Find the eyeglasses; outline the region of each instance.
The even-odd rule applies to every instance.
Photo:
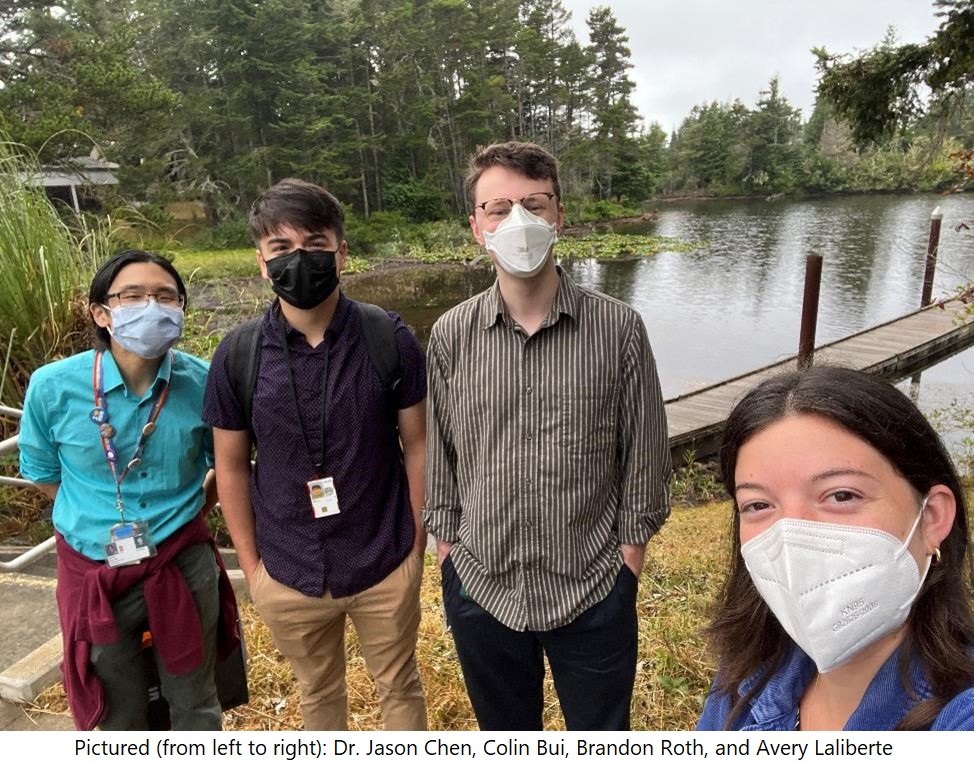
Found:
[[[184,296],[175,290],[164,289],[154,292],[136,289],[129,289],[105,295],[108,303],[117,299],[117,305],[124,307],[142,307],[147,305],[150,298],[154,299],[161,306],[173,308],[182,308],[186,302]]]
[[[558,197],[552,192],[535,192],[518,199],[497,198],[475,205],[475,208],[482,209],[489,220],[494,221],[501,221],[509,215],[515,203],[520,203],[526,211],[539,216],[543,216],[550,212],[557,204],[554,200]]]

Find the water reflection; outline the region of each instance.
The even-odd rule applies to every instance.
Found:
[[[407,266],[397,269],[385,269],[348,278],[342,289],[352,298],[377,304],[400,313],[425,347],[428,341],[430,328],[437,318],[449,308],[473,296],[489,286],[495,277],[493,271],[486,259],[478,264],[455,266]]]

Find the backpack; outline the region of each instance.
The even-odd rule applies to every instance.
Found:
[[[262,333],[261,329],[262,315],[237,326],[228,333],[228,365],[231,384],[248,427],[252,434],[252,404],[260,358]],[[383,390],[388,394],[393,393],[401,380],[402,372],[398,345],[395,334],[395,323],[382,308],[369,303],[353,302],[361,317],[363,330],[371,362],[378,374]]]

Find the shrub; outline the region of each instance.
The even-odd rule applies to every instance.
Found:
[[[202,250],[215,249],[227,249],[252,248],[253,244],[248,222],[246,218],[235,218],[221,222],[215,226],[205,228],[193,237],[191,244],[193,248]]]
[[[356,214],[350,210],[346,210],[346,229],[345,236],[349,246],[350,253],[354,255],[362,255],[375,254],[391,242],[401,242],[403,237],[401,232],[407,225],[406,220],[400,212],[396,211],[391,212],[385,211],[375,212],[367,219]]]

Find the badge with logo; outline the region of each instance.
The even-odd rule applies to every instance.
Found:
[[[108,566],[115,567],[138,564],[144,559],[157,555],[156,548],[149,538],[148,524],[144,522],[123,522],[112,527],[110,531],[110,539],[106,546],[106,559]]]
[[[308,490],[313,512],[315,518],[320,518],[335,515],[340,513],[337,495],[332,477],[312,480],[307,483]]]

